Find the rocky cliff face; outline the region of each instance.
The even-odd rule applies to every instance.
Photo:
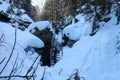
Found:
[[[37,31],[33,33],[34,35],[38,37],[43,41],[45,45],[43,49],[42,47],[42,52],[38,54],[42,55],[41,56],[42,67],[43,66],[51,66],[50,57],[51,43],[53,35],[54,34],[50,31],[51,30],[47,28],[41,31]],[[41,52],[41,49],[37,49],[40,50]]]

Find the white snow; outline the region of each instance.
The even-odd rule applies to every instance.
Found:
[[[13,73],[13,74],[18,75],[24,76],[25,75],[32,64],[34,63],[36,64],[32,67],[35,69],[39,64],[37,71],[36,69],[36,74],[37,74],[35,78],[37,79],[35,80],[39,80],[41,79],[43,70],[44,70],[43,67],[40,66],[40,55],[37,55],[39,54],[33,51],[35,50],[31,51],[30,51],[26,53],[25,50],[26,48],[30,46],[31,47],[40,48],[44,47],[44,45],[43,41],[38,38],[32,34],[28,32],[22,31],[18,29],[17,30],[16,43],[15,48],[10,59],[10,60],[0,76],[8,76],[13,68],[17,68]],[[14,43],[15,39],[15,28],[13,28],[10,24],[6,23],[0,22],[0,72],[3,68],[10,55],[13,48]],[[25,11],[21,9],[21,10],[16,9],[18,8],[13,8],[15,14],[9,14],[9,18],[10,17],[16,20],[20,19],[20,20],[33,22],[33,21],[28,15],[24,14],[25,12]],[[5,13],[10,5],[8,2],[4,1],[2,1],[2,4],[0,6],[0,11],[2,11],[2,9]],[[23,13],[19,16],[14,15],[19,11],[20,11]],[[22,78],[15,78],[15,80],[25,80]],[[34,61],[37,56],[39,56],[36,62],[34,62]],[[17,29],[17,27],[18,23],[16,23],[14,24]],[[1,63],[1,62],[4,58],[5,60]],[[14,67],[14,63],[16,63],[15,65]],[[1,39],[2,34],[3,36]],[[4,80],[6,79],[1,79]],[[40,69],[40,73],[39,71]]]
[[[85,22],[85,19],[83,15],[81,14],[75,17],[80,21],[72,25],[67,26],[64,30],[63,33],[66,34],[67,37],[68,35],[69,39],[76,40],[80,39],[80,37],[84,35],[85,36],[90,34],[91,33],[92,21],[91,23],[88,21]]]
[[[120,24],[116,26],[117,19],[114,13],[111,14],[104,17],[111,17],[110,21],[106,23],[104,22],[100,22],[100,27],[98,31],[94,36],[90,36],[92,25],[92,20],[90,21],[85,21],[85,16],[81,14],[75,17],[80,21],[66,27],[63,32],[71,39],[74,40],[78,40],[73,46],[72,48],[66,47],[63,48],[63,56],[61,60],[54,66],[50,68],[38,66],[38,68],[36,72],[36,76],[35,80],[40,80],[43,74],[44,68],[46,72],[44,80],[67,80],[69,76],[71,76],[74,70],[78,69],[79,76],[85,78],[85,80],[120,80],[119,76],[120,74],[120,52],[116,53],[117,51],[117,47],[120,46],[115,43],[119,41],[120,33]],[[52,29],[51,24],[47,21],[42,21],[40,22],[33,23],[27,28],[28,32],[26,31],[24,32],[17,29],[17,41],[16,46],[11,59],[9,63],[2,74],[2,75],[6,75],[9,74],[12,67],[18,54],[17,64],[19,65],[17,66],[22,65],[23,67],[19,69],[16,73],[17,75],[20,71],[20,75],[24,75],[26,73],[30,66],[33,62],[35,58],[39,54],[35,53],[33,54],[29,52],[27,53],[23,50],[28,46],[30,46],[39,48],[44,47],[44,43],[41,40],[30,33],[29,32],[31,29],[33,33],[35,27],[36,27],[40,30],[42,30],[46,28],[48,28]],[[0,65],[0,69],[2,69],[9,56],[13,46],[14,42],[15,28],[6,23],[0,22],[0,38],[1,40],[1,35],[4,33],[3,41],[0,45],[0,62],[5,58],[6,58],[4,62]],[[59,42],[61,42],[61,36],[60,33],[57,37]],[[39,58],[35,64],[39,63],[40,56]],[[21,80],[23,79],[17,78],[14,80]],[[25,59],[23,63],[22,64],[23,59]]]
[[[19,75],[23,76],[25,75],[27,71],[30,67],[35,59],[38,55],[38,54],[34,52],[34,54],[32,53],[25,54],[27,53],[23,50],[29,46],[33,47],[40,48],[44,47],[44,43],[38,38],[31,34],[32,33],[20,31],[21,30],[17,29],[16,45],[12,56],[7,66],[1,75],[5,76],[10,74],[11,71],[13,67],[13,65],[17,59],[17,62],[15,66],[18,67],[19,67],[15,74],[19,74]],[[0,64],[0,68],[1,70],[4,66],[9,57],[10,54],[13,47],[14,42],[15,38],[15,28],[14,28],[8,24],[1,22],[0,23],[0,39],[3,33],[4,35],[4,36],[2,40],[0,42],[0,62],[5,58],[5,61],[1,64]],[[35,64],[36,65],[32,67],[36,68],[37,65],[40,65],[39,63],[40,57],[39,57],[36,62]],[[43,71],[43,68],[40,66],[38,68],[39,70],[38,71],[35,72],[38,74],[38,73],[40,69],[42,71]],[[18,80],[22,80],[24,79],[18,78],[15,79]],[[38,80],[42,77],[41,76],[39,77],[37,77],[37,79]],[[39,72],[39,75],[41,75],[42,75],[42,73],[40,74]],[[39,76],[37,75],[35,76]],[[2,41],[4,42],[1,42]]]
[[[120,73],[120,62],[119,64],[120,58],[120,54],[116,54],[116,43],[117,39],[116,36],[120,35],[119,32],[120,32],[120,28],[119,25],[116,25],[116,18],[113,14],[108,15],[113,18],[107,23],[105,23],[101,22],[101,26],[98,32],[92,37],[88,35],[84,36],[84,34],[81,34],[80,40],[76,42],[72,48],[64,47],[63,51],[64,55],[61,61],[60,61],[52,68],[50,72],[52,75],[53,76],[49,79],[53,80],[57,79],[58,80],[64,80],[68,79],[68,78],[72,73],[75,69],[78,69],[79,75],[80,77],[84,77],[85,79],[86,80],[120,80],[120,78],[118,77]],[[70,32],[71,35],[68,37],[72,37],[70,38],[75,39],[74,36],[76,33],[73,28],[74,24],[70,26],[67,26],[70,28],[66,28],[65,31],[68,32],[66,31]],[[82,27],[83,30],[86,27]],[[81,25],[79,23],[79,25],[77,27]],[[79,28],[79,32],[81,31]],[[78,38],[77,35],[76,38]],[[86,25],[89,26],[91,25]],[[71,32],[74,31],[73,33]]]
[[[33,22],[33,20],[26,14],[24,14],[20,16],[23,21]]]
[[[6,12],[8,8],[10,5],[10,4],[5,1],[3,3],[3,0],[1,5],[0,3],[0,11]]]
[[[17,29],[17,42],[21,47],[25,49],[26,48],[28,47],[26,46],[30,46],[39,48],[44,47],[44,43],[38,38],[31,34],[32,33],[20,31],[21,30]],[[15,35],[14,37],[15,32],[15,28],[14,28],[11,26],[5,23],[0,22],[0,25],[1,33],[4,33],[5,37],[6,37],[5,40],[8,44],[12,44],[14,41],[14,39]]]
[[[28,27],[27,31],[32,32],[32,33],[35,32],[35,28],[37,28],[39,30],[43,30],[47,28],[49,28],[52,32],[52,27],[49,21],[38,21],[40,22],[31,23]]]
[[[0,11],[3,11],[4,13],[8,14],[8,16],[13,20],[15,21],[19,21],[20,20],[30,22],[34,22],[25,12],[25,10],[16,8],[17,7],[11,7],[11,5],[6,1],[1,0],[0,9]],[[10,7],[13,11],[14,12],[10,13],[9,14],[6,12],[9,11]],[[18,13],[22,13],[19,15],[15,15]]]

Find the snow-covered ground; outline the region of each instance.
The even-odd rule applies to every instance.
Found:
[[[69,78],[73,73],[72,72],[76,69],[78,69],[79,76],[81,77],[81,80],[83,80],[83,76],[85,80],[120,80],[119,76],[120,72],[120,62],[119,64],[120,58],[120,54],[118,53],[117,55],[117,43],[116,45],[117,40],[117,36],[119,36],[120,34],[120,25],[116,25],[116,16],[114,16],[114,12],[107,16],[109,16],[112,18],[109,22],[105,23],[106,22],[100,22],[101,26],[99,30],[94,36],[85,35],[83,34],[89,33],[89,28],[87,29],[88,31],[83,31],[85,32],[81,31],[87,28],[86,27],[90,27],[91,25],[90,23],[83,25],[85,26],[80,26],[85,23],[87,22],[79,23],[81,22],[68,26],[65,30],[65,32],[70,34],[70,38],[74,39],[76,38],[78,39],[79,37],[79,41],[78,41],[74,44],[72,48],[64,47],[63,52],[63,57],[51,70],[50,68],[51,75],[50,80],[56,80],[54,79],[61,80],[65,80]],[[80,34],[77,34],[77,32],[80,32]],[[80,31],[76,31],[78,28],[79,30]],[[82,29],[79,29],[80,27]],[[82,19],[81,20],[82,22]],[[80,25],[77,25],[78,24]]]
[[[77,23],[70,25],[65,28],[63,32],[71,39],[74,40],[78,40],[73,46],[72,48],[67,47],[67,46],[63,48],[63,56],[61,60],[54,66],[49,68],[47,67],[41,67],[39,64],[36,71],[36,75],[35,80],[40,80],[43,75],[44,70],[45,68],[45,73],[44,80],[66,80],[76,71],[74,70],[78,70],[78,73],[82,80],[120,80],[119,76],[120,72],[120,52],[118,48],[120,48],[120,24],[116,26],[117,19],[114,12],[106,16],[111,17],[110,21],[106,23],[104,22],[100,22],[100,27],[98,31],[94,36],[90,36],[92,25],[92,20],[90,21],[85,21],[84,15],[80,14],[75,17],[79,19]],[[12,56],[7,66],[1,75],[9,75],[15,62],[17,59],[17,65],[15,66],[21,66],[16,73],[17,74],[22,75],[26,74],[27,70],[29,69],[31,65],[34,61],[38,54],[33,51],[33,54],[32,52],[26,53],[24,49],[28,47],[28,46],[35,47],[39,48],[44,47],[44,43],[41,40],[30,33],[28,31],[35,28],[36,24],[40,30],[45,28],[47,27],[46,25],[50,25],[49,22],[40,22],[36,23],[33,23],[28,27],[27,31],[22,31],[18,29],[16,29],[16,35],[17,33],[16,41],[16,45]],[[7,60],[13,47],[15,38],[15,28],[14,28],[10,25],[6,23],[0,22],[0,62],[5,58],[4,62],[0,64],[0,72]],[[39,57],[36,62],[34,66],[34,70],[36,67],[39,62],[40,57]],[[17,78],[14,80],[23,80],[19,78]],[[1,38],[1,37],[2,35],[5,35]],[[45,23],[49,23],[47,24],[45,25]]]

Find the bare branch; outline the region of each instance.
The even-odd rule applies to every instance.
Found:
[[[0,70],[0,74],[3,72],[11,58],[13,54],[14,48],[15,50],[16,41],[17,33],[17,29],[15,27],[15,39],[13,47],[9,57],[5,65],[1,71]]]
[[[27,76],[32,70],[34,65],[39,57],[38,55],[35,60],[28,70],[26,74]]]
[[[46,70],[45,72],[46,68],[44,66],[44,70],[41,80],[44,80],[45,74]]]
[[[16,75],[12,75],[10,76],[0,76],[0,78],[7,78],[12,77],[15,78],[13,77],[17,78],[15,77],[24,78],[34,77],[32,76],[28,76]]]
[[[35,75],[39,65],[39,61],[37,64],[37,65],[34,70],[33,75]]]
[[[13,65],[13,66],[10,73],[8,75],[0,75],[0,78],[6,78],[8,80],[12,79],[10,78],[14,79],[18,77],[18,78],[22,78],[26,80],[30,80],[32,78],[34,80],[35,80],[35,77],[37,69],[39,65],[40,64],[35,62],[38,60],[39,56],[37,56],[33,62],[30,67],[27,71],[25,75],[20,75],[21,72],[23,67],[23,63],[26,57],[22,60],[20,65],[18,67],[18,61],[17,63],[18,59],[18,55],[17,53],[17,57],[16,57],[14,62]],[[5,69],[10,61],[11,58],[14,52],[16,44],[17,33],[17,29],[15,29],[15,37],[13,47],[9,57],[8,58],[5,64],[2,69],[1,68],[0,74],[2,74]],[[2,36],[0,38],[0,42],[1,44],[4,40],[4,34],[2,34]],[[6,57],[1,61],[0,60],[0,64],[1,64],[5,61]],[[20,71],[16,76],[16,72],[18,72],[18,69]],[[38,65],[35,65],[36,64]]]
[[[21,73],[22,70],[24,65],[23,64],[24,60],[25,61],[26,56],[25,56],[21,63],[20,62],[20,66],[16,69],[20,69],[21,68],[20,72],[17,74]]]
[[[62,71],[62,67],[59,72],[59,77]]]
[[[6,57],[4,57],[2,61],[0,63],[1,65],[3,63]]]
[[[78,69],[76,69],[78,68],[74,69],[72,73],[68,79],[66,80],[73,80],[71,79],[77,80],[81,80],[81,79],[85,80],[85,78],[84,77],[80,77],[78,73]]]
[[[5,37],[5,35],[3,33],[2,36],[0,38],[0,43],[2,43],[4,41]]]
[[[17,65],[18,53],[14,63],[11,71],[9,75],[10,76],[13,74],[14,75],[17,71],[18,63]],[[7,80],[10,80],[11,77],[9,77],[9,79]]]
[[[36,71],[37,71],[39,64],[39,62],[36,67],[34,69],[32,73],[33,78],[32,76],[33,80],[35,80]]]
[[[6,48],[7,49],[5,45],[2,43],[6,43],[4,42],[5,36],[2,32],[2,34],[0,38],[0,46],[2,46]]]

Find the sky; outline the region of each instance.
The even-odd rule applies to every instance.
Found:
[[[34,5],[38,5],[40,9],[42,9],[45,2],[45,0],[32,0],[32,4]]]

